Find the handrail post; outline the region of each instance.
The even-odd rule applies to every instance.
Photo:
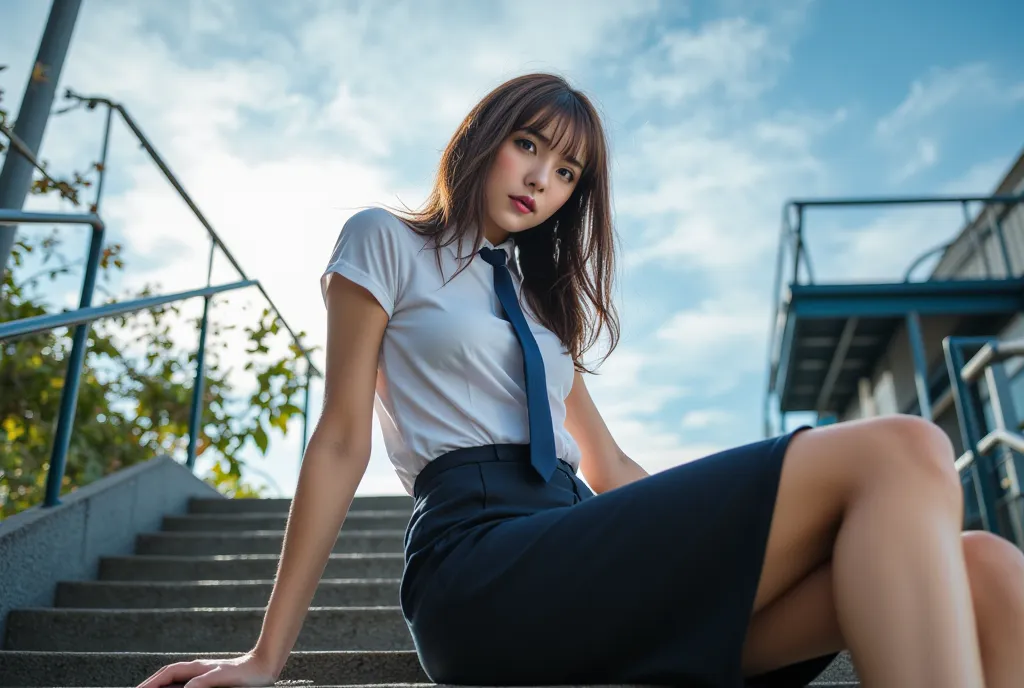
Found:
[[[190,412],[189,432],[189,440],[186,464],[190,471],[194,472],[197,444],[201,425],[202,409],[205,381],[205,354],[209,309],[212,296],[206,295],[204,299],[203,309],[196,360],[196,368]],[[216,243],[211,237],[211,243],[208,259],[207,287],[212,285],[212,272]]]
[[[98,214],[106,177],[106,171],[113,112],[111,108],[107,107],[100,161],[98,171],[98,176],[95,199],[92,208],[90,212]]]
[[[87,334],[91,326],[90,322],[76,325],[73,337],[72,351],[69,357],[61,397],[55,436],[47,478],[43,507],[48,508],[61,504],[59,497],[65,470],[67,453],[74,421],[79,386],[84,362]],[[80,309],[91,306],[99,265],[105,233],[104,225],[92,229],[89,253],[80,299]]]
[[[200,330],[198,347],[196,357],[196,367],[190,411],[188,451],[186,465],[190,471],[194,472],[198,436],[200,431],[202,411],[202,406],[205,382],[205,353],[208,324],[208,313],[211,297],[207,295],[204,299],[203,313]]]
[[[797,204],[796,208],[797,214],[796,221],[793,233],[794,250],[793,259],[793,284],[800,284],[799,269],[803,252],[803,206]]]
[[[907,314],[906,323],[914,370],[915,386],[917,394],[920,416],[931,422],[933,418],[927,375],[927,360],[924,341],[922,333],[919,314],[915,311]]]
[[[1010,445],[1001,442],[994,451],[998,458],[993,457],[993,470],[1004,492],[1000,497],[1004,500],[1014,541],[1020,546],[1024,546],[1024,522],[1021,518],[1021,492],[1017,468],[1022,455]],[[1010,387],[1004,360],[992,361],[986,368],[984,376],[988,392],[995,431],[1008,434],[1017,430],[1019,418]],[[1001,477],[1000,465],[1005,472],[1005,478]]]
[[[943,347],[951,383],[951,389],[960,427],[964,449],[971,452],[974,459],[970,467],[975,487],[975,493],[979,503],[982,526],[986,531],[1002,535],[997,516],[990,463],[979,451],[979,428],[970,387],[963,378],[961,373],[965,363],[962,348],[963,343],[959,338],[947,337],[943,339]]]

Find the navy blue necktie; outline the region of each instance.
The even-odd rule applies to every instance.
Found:
[[[544,481],[548,481],[556,468],[556,455],[552,417],[548,399],[546,378],[543,359],[537,343],[528,325],[518,300],[516,292],[507,264],[507,255],[504,249],[493,249],[484,246],[479,252],[485,261],[493,266],[494,288],[507,317],[514,329],[523,351],[530,435],[530,454],[531,464]]]

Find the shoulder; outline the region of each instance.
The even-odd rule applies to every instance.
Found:
[[[375,206],[363,209],[350,216],[342,228],[342,233],[366,235],[368,239],[372,236],[381,240],[404,241],[415,236],[415,232],[404,221],[387,209]]]

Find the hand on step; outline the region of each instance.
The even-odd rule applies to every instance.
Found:
[[[222,659],[198,659],[188,662],[181,662],[164,666],[136,687],[138,688],[214,688],[244,686],[273,686],[278,677],[249,652],[236,658]]]

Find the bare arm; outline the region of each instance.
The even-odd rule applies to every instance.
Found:
[[[251,653],[277,675],[281,672],[295,643],[303,622],[359,483],[364,475],[370,456],[373,399],[379,351],[388,316],[368,291],[336,273],[331,278],[327,294],[328,311],[324,407],[319,421],[308,443],[287,523],[279,567],[259,638]]]
[[[596,493],[601,493],[647,476],[647,472],[627,456],[616,443],[589,394],[581,373],[576,371],[572,388],[566,400],[566,427],[582,451],[581,469],[589,484]]]

